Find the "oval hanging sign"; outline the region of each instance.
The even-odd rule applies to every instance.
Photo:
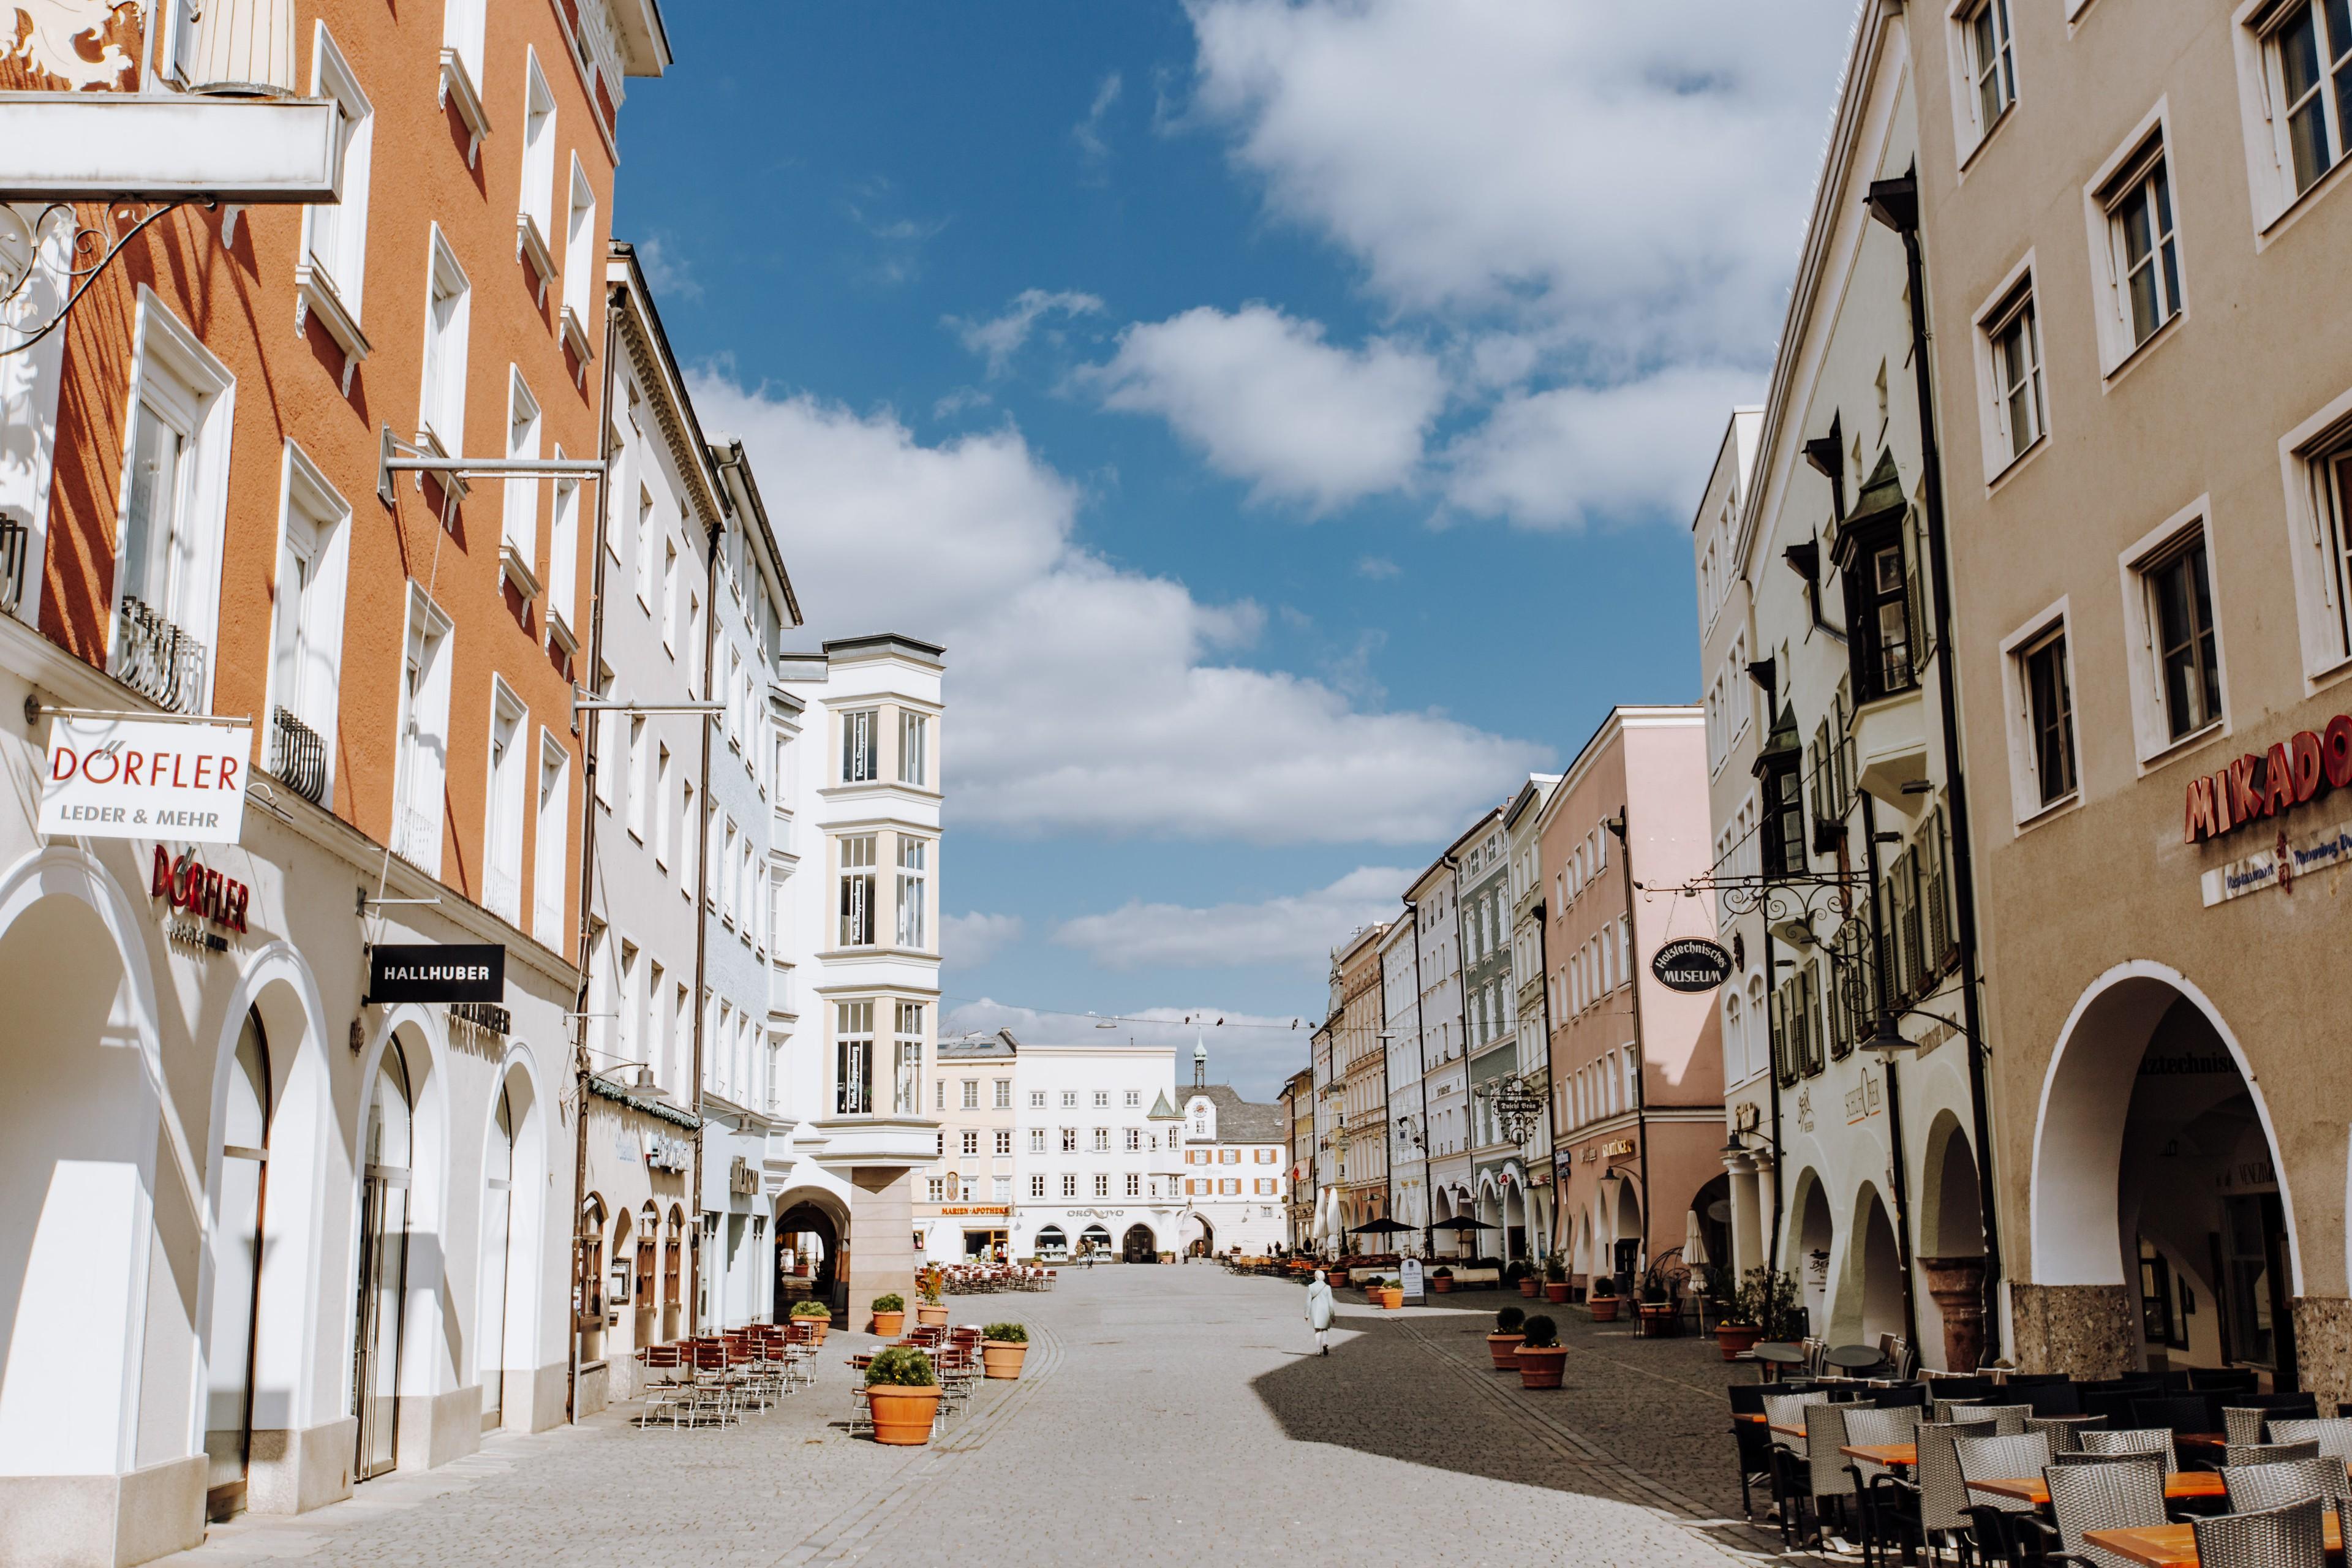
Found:
[[[1654,955],[1651,966],[1654,976],[1668,988],[1682,993],[1701,993],[1719,987],[1733,973],[1732,955],[1720,944],[1708,939],[1680,939],[1663,945]]]

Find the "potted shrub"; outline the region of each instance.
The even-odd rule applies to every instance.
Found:
[[[1769,1332],[1776,1338],[1784,1336],[1796,1310],[1796,1283],[1794,1276],[1762,1266],[1749,1269],[1731,1299],[1725,1319],[1713,1330],[1724,1360],[1729,1363],[1747,1353]]]
[[[1504,1276],[1506,1282],[1515,1284],[1522,1297],[1533,1297],[1537,1286],[1535,1277],[1523,1261],[1514,1260],[1506,1268]]]
[[[1665,1283],[1654,1269],[1643,1280],[1636,1308],[1641,1334],[1645,1337],[1673,1337],[1678,1331],[1678,1310]]]
[[[829,1329],[831,1313],[829,1307],[813,1300],[803,1300],[792,1304],[787,1316],[791,1321],[809,1323],[812,1329],[814,1343],[821,1347]]]
[[[1523,1387],[1530,1389],[1560,1388],[1567,1349],[1559,1344],[1557,1324],[1549,1315],[1538,1314],[1528,1318],[1522,1326],[1523,1339],[1514,1355]]]
[[[938,1268],[934,1266],[925,1271],[919,1291],[920,1298],[917,1310],[918,1323],[924,1326],[943,1326],[948,1322],[949,1310],[944,1301],[943,1279]]]
[[[887,1339],[898,1337],[904,1330],[904,1298],[897,1293],[887,1293],[874,1299],[870,1304],[874,1334]]]
[[[1595,1276],[1591,1284],[1587,1305],[1591,1320],[1596,1322],[1611,1322],[1616,1320],[1619,1309],[1613,1279],[1606,1276]]]
[[[1349,1270],[1343,1262],[1334,1264],[1327,1269],[1327,1282],[1336,1288],[1345,1286],[1349,1281]]]
[[[985,1325],[982,1344],[984,1374],[990,1379],[1018,1380],[1027,1348],[1028,1338],[1025,1325],[1016,1322],[1000,1322]]]
[[[1403,1298],[1401,1282],[1393,1279],[1382,1277],[1375,1279],[1370,1292],[1377,1306],[1384,1310],[1402,1310]]]
[[[876,1442],[891,1446],[919,1446],[929,1443],[940,1394],[931,1363],[919,1348],[891,1346],[876,1354],[866,1369],[865,1381]]]
[[[1542,1289],[1547,1301],[1552,1304],[1564,1304],[1568,1300],[1570,1287],[1565,1268],[1559,1256],[1555,1254],[1547,1258]]]
[[[1496,1313],[1495,1331],[1486,1336],[1494,1370],[1513,1371],[1517,1369],[1516,1352],[1524,1337],[1522,1330],[1527,1315],[1518,1308],[1507,1307]]]
[[[1437,1293],[1449,1293],[1453,1287],[1453,1277],[1450,1269],[1443,1264],[1430,1272],[1429,1282],[1433,1290]]]

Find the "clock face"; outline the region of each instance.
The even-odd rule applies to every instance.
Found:
[[[0,205],[0,299],[4,299],[19,287],[30,270],[34,260],[36,240],[32,226],[13,207]]]

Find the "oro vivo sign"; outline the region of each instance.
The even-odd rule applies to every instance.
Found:
[[[2352,715],[2337,715],[2321,731],[2306,730],[2271,746],[2266,753],[2243,755],[2216,773],[2190,779],[2187,786],[2183,842],[2190,845],[2224,836],[2264,819],[2273,818],[2331,790],[2352,786]]]

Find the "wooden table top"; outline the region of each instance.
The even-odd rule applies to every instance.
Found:
[[[2174,1472],[2166,1477],[2165,1494],[2168,1500],[2218,1498],[2227,1495],[2223,1479],[2217,1471]],[[1969,1489],[2028,1501],[2039,1507],[2047,1507],[2050,1500],[2046,1481],[2041,1477],[1971,1480],[1967,1483]]]
[[[1842,1446],[1840,1452],[1847,1457],[1893,1468],[1906,1468],[1916,1465],[1916,1443]]]
[[[2125,1530],[2089,1531],[2084,1533],[2084,1542],[2150,1568],[2198,1568],[2200,1562],[2192,1525],[2179,1524]],[[2341,1560],[2343,1548],[2338,1521],[2332,1509],[2323,1515],[2326,1551],[2332,1559]]]

